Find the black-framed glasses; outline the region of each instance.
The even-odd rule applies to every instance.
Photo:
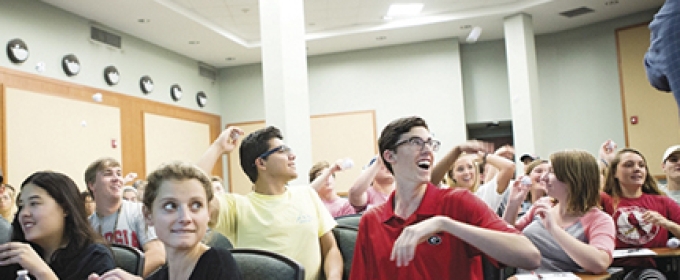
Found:
[[[395,148],[401,145],[406,144],[407,144],[414,147],[419,147],[421,151],[424,149],[425,145],[428,145],[434,152],[438,151],[439,148],[441,144],[440,141],[431,138],[426,141],[419,137],[411,137],[411,138],[399,141],[394,145]]]
[[[293,150],[289,147],[285,145],[281,145],[281,146],[276,147],[265,152],[259,156],[257,157],[260,158],[265,159],[272,154],[279,152],[281,153],[290,154],[292,151]]]

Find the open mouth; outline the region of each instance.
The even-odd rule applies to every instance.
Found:
[[[417,163],[417,165],[418,167],[424,170],[429,170],[430,166],[431,166],[431,162],[428,160],[422,160]]]

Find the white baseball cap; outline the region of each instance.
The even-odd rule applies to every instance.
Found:
[[[662,159],[662,163],[665,163],[668,158],[669,157],[675,152],[676,152],[680,151],[680,145],[676,145],[669,147],[665,152]]]

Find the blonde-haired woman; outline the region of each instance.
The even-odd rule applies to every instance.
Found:
[[[491,153],[487,153],[490,144],[478,141],[469,141],[455,147],[436,164],[431,174],[431,182],[436,185],[440,184],[446,174],[450,178],[449,186],[453,188],[462,188],[467,189],[474,193],[481,199],[496,213],[501,203],[502,197],[509,184],[515,172],[515,164],[511,161],[501,156]],[[498,173],[490,180],[479,186],[479,182],[480,174],[478,164],[485,164],[489,164],[498,169]]]

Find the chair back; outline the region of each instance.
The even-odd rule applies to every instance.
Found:
[[[354,227],[350,226],[342,225],[338,225],[332,230],[337,244],[342,256],[343,260],[343,279],[349,279],[354,252],[358,233],[358,229]]]
[[[239,248],[231,250],[232,255],[238,264],[244,279],[273,280],[304,280],[305,274],[304,268],[297,262],[287,257],[280,254],[264,250]]]
[[[135,248],[129,246],[118,244],[111,244],[111,248],[113,253],[116,264],[116,266],[130,273],[138,276],[142,276],[144,267],[145,258],[143,252]]]
[[[206,234],[203,239],[203,242],[210,247],[215,247],[227,249],[229,250],[234,248],[233,244],[230,241],[227,237],[220,233],[213,230],[212,230]]]
[[[363,214],[351,214],[353,215],[348,215],[336,217],[335,219],[338,224],[341,225],[353,227],[358,229],[360,220],[362,215]]]

